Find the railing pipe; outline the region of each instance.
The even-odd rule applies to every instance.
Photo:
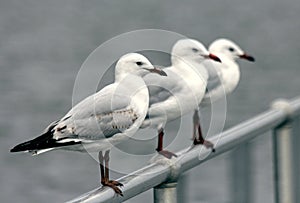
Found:
[[[300,114],[300,98],[297,98],[289,103],[289,108],[273,108],[261,114],[215,136],[209,139],[216,144],[216,152],[214,153],[202,146],[189,147],[177,153],[178,157],[169,160],[159,155],[154,157],[149,165],[139,170],[117,180],[124,184],[123,190],[124,197],[118,196],[109,188],[99,188],[85,194],[73,200],[69,201],[70,203],[79,202],[93,203],[96,202],[122,202],[147,190],[164,183],[176,181],[181,174],[190,169],[210,159],[230,150],[235,147],[252,139],[257,136],[282,124],[288,117],[290,118],[295,114]],[[294,113],[286,113],[289,111]]]

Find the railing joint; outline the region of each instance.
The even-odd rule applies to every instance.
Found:
[[[287,122],[292,120],[294,116],[295,111],[290,101],[286,99],[278,99],[274,100],[271,104],[271,108],[274,109],[280,110],[284,112],[286,115],[286,120]]]

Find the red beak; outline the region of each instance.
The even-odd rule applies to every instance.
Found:
[[[222,63],[222,62],[219,57],[218,57],[215,55],[210,53],[208,56],[208,58],[209,58],[215,61]]]
[[[244,54],[239,56],[240,58],[245,59],[249,61],[254,62],[255,60],[255,58],[245,53]]]

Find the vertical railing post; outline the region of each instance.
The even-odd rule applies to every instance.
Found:
[[[177,203],[177,182],[171,182],[169,183],[165,183],[155,187],[154,190],[154,203]]]
[[[190,188],[189,181],[189,173],[185,173],[179,176],[181,177],[178,178],[177,187],[177,203],[183,203],[190,202],[189,199],[189,186]]]
[[[252,191],[253,187],[252,183],[251,170],[255,167],[253,161],[252,163],[251,154],[251,148],[250,143],[245,143],[240,146],[235,150],[232,152],[231,156],[232,164],[231,162],[232,170],[231,168],[232,174],[232,185],[231,190],[232,198],[233,202],[240,203],[238,202],[248,203],[253,202],[252,195],[253,197],[253,193]]]
[[[294,201],[296,202],[300,202],[300,176],[296,173],[299,173],[300,169],[300,160],[299,156],[300,152],[299,145],[300,147],[300,138],[299,134],[300,130],[300,116],[298,115],[297,117],[293,119],[292,127],[293,133],[293,152],[292,150],[293,156],[293,161],[294,169],[293,167],[294,192]]]
[[[289,117],[285,122],[275,128],[273,132],[274,161],[274,173],[275,199],[275,203],[294,203],[294,194],[293,171],[293,156],[292,152],[293,144],[292,122]],[[286,111],[288,115],[292,113],[287,102],[281,100],[273,103],[273,107],[284,110]]]

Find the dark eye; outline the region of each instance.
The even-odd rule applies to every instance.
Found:
[[[194,48],[192,48],[192,51],[195,53],[199,51],[198,49]]]
[[[234,48],[230,47],[227,49],[231,52],[234,52],[236,50]]]
[[[143,65],[143,62],[138,61],[138,62],[135,63],[139,66]]]

